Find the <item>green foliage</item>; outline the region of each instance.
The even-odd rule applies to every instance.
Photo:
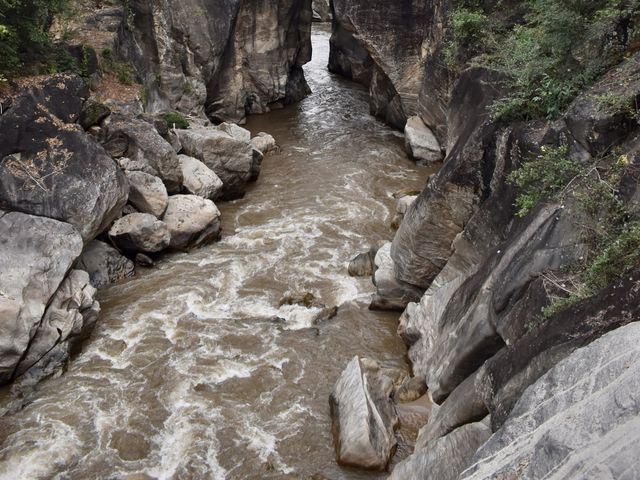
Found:
[[[603,94],[597,95],[594,99],[600,110],[608,114],[616,114],[620,113],[633,115],[637,113],[637,107],[629,98],[622,95],[611,92],[608,92]]]
[[[576,176],[581,170],[581,165],[570,159],[568,155],[568,147],[565,145],[557,148],[542,147],[542,153],[533,160],[526,163],[509,175],[507,181],[516,186],[521,190],[516,199],[517,215],[522,218],[533,208],[543,200],[551,197],[562,190],[572,178]]]
[[[6,77],[17,72],[27,64],[39,59],[41,55],[48,53],[51,44],[48,31],[55,15],[61,13],[67,5],[67,0],[0,0],[0,75]]]
[[[102,60],[101,64],[102,68],[105,72],[115,74],[119,82],[126,84],[131,84],[135,82],[135,74],[133,66],[129,62],[117,60],[114,56],[111,48],[106,48],[101,51]]]
[[[164,114],[163,113],[162,118],[166,123],[169,128],[172,128],[185,129],[189,128],[189,122],[181,113],[177,112],[168,112]]]
[[[485,38],[490,34],[489,20],[486,14],[482,11],[478,9],[471,9],[462,5],[456,9],[451,13],[450,22],[451,37],[445,48],[445,58],[450,68],[455,68],[470,58],[481,53]]]

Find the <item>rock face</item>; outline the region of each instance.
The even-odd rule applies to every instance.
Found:
[[[206,128],[196,128],[178,131],[179,137],[182,144],[184,153],[201,161],[219,177],[223,183],[221,198],[226,199],[238,198],[244,195],[248,183],[252,177],[253,155],[253,150],[250,144],[242,142],[219,130]]]
[[[0,208],[53,218],[73,225],[85,240],[93,238],[113,221],[119,214],[127,199],[128,185],[123,174],[112,159],[78,126],[72,123],[80,117],[83,98],[88,97],[88,89],[84,81],[78,77],[58,75],[47,79],[16,99],[12,107],[0,117]]]
[[[212,201],[193,195],[177,195],[170,197],[168,206],[163,218],[171,236],[170,247],[177,249],[184,249],[198,246],[219,238],[221,226],[220,221],[220,212]]]
[[[577,478],[634,478],[640,475],[640,466],[637,461],[640,450],[640,340],[640,324],[634,323],[605,335],[588,346],[578,350],[554,367],[524,392],[505,424],[475,456],[473,465],[461,475],[461,479],[486,479],[495,478],[517,471],[521,478],[545,478],[554,479]]]
[[[418,116],[413,116],[408,119],[405,128],[405,147],[410,157],[417,161],[427,163],[433,163],[442,161],[444,157],[442,150],[438,141],[430,129],[424,123],[422,119]]]
[[[268,112],[270,103],[296,101],[308,91],[301,67],[310,59],[311,49],[309,34],[312,16],[311,0],[278,0],[271,2],[256,0],[155,0],[151,2],[136,0],[129,3],[133,25],[123,24],[117,50],[134,64],[139,76],[143,79],[148,98],[147,107],[148,111],[163,111],[174,109],[187,113],[201,114],[205,109],[209,116],[221,120],[241,121],[248,113]]]
[[[343,372],[336,385],[330,399],[331,412],[333,421],[333,433],[337,459],[340,464],[374,470],[385,470],[394,451],[396,443],[394,433],[397,417],[389,398],[392,388],[392,382],[380,372],[376,364],[366,367],[371,361],[365,362],[355,356]]]
[[[109,119],[105,134],[104,147],[114,158],[125,157],[134,162],[139,166],[136,170],[142,170],[155,174],[161,178],[170,194],[181,191],[183,179],[177,155],[173,148],[156,130],[153,125],[145,121],[120,114],[114,114]]]
[[[134,266],[132,262],[121,254],[115,249],[107,244],[98,240],[94,240],[86,245],[76,266],[80,269],[85,271],[89,274],[91,285],[96,288],[100,288],[125,278],[132,276],[134,273]]]
[[[312,4],[313,12],[313,20],[321,22],[329,22],[332,20],[331,9],[329,0],[313,0]]]
[[[82,238],[74,226],[51,219],[29,215],[17,212],[11,212],[0,216],[0,263],[2,270],[0,277],[0,317],[2,324],[2,333],[0,337],[0,383],[5,383],[13,377],[40,324],[50,299],[62,284],[67,272],[82,250]],[[35,353],[31,358],[37,361]]]
[[[184,155],[179,155],[179,159],[184,181],[184,188],[188,193],[209,199],[216,199],[220,196],[223,186],[222,180],[208,167],[203,163],[195,158]]]
[[[158,177],[142,172],[134,171],[132,172],[126,172],[130,187],[129,196],[129,202],[138,210],[143,213],[149,213],[160,218],[166,209],[168,201],[168,196],[167,191],[162,181]]]
[[[163,250],[169,246],[171,238],[169,230],[166,224],[152,215],[144,213],[133,213],[123,217],[115,222],[109,231],[109,237],[118,247],[125,251],[134,252],[155,253]]]
[[[422,87],[423,72],[421,67],[422,45],[427,33],[427,29],[434,14],[432,2],[427,0],[390,2],[355,0],[333,0],[334,21],[329,64],[330,71],[346,76],[369,86],[371,102],[371,112],[399,129],[403,129],[408,117],[417,113],[419,93]]]

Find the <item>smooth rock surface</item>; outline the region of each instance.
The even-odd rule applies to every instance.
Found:
[[[184,179],[184,189],[190,194],[213,200],[217,199],[220,195],[223,187],[223,182],[213,171],[202,162],[195,158],[185,155],[179,155],[179,159]]]
[[[161,179],[155,176],[139,171],[133,171],[131,172],[126,172],[130,187],[129,194],[129,201],[139,212],[151,214],[160,218],[166,209],[168,201],[168,193]]]
[[[91,285],[96,288],[100,288],[128,277],[134,275],[134,267],[133,262],[122,255],[115,249],[109,245],[99,240],[94,240],[86,245],[75,267],[85,271],[89,274]]]
[[[114,244],[124,251],[150,253],[154,253],[163,250],[169,246],[171,238],[169,230],[166,224],[152,215],[144,213],[133,213],[123,217],[115,222],[109,231],[109,237]]]
[[[407,121],[405,128],[405,147],[410,157],[419,162],[429,163],[433,163],[442,161],[444,157],[442,150],[438,141],[430,129],[427,127],[419,116],[412,116]]]
[[[277,145],[275,140],[273,136],[267,133],[263,132],[259,132],[256,136],[251,139],[251,143],[254,149],[258,150],[264,154],[266,154],[276,149]]]
[[[395,412],[389,397],[392,387],[392,381],[387,377],[381,375],[375,365],[354,357],[344,370],[336,384],[330,398],[331,411],[333,424],[332,428],[337,460],[340,464],[374,470],[385,470],[396,446],[394,431],[397,420]]]
[[[640,323],[633,323],[607,334],[585,347],[577,350],[555,366],[525,391],[502,428],[477,452],[473,464],[461,475],[460,479],[495,479],[518,472],[518,478],[528,479],[607,478],[638,478],[640,474],[640,362]]]
[[[191,195],[176,195],[169,198],[169,203],[163,218],[171,236],[170,247],[177,249],[184,249],[198,246],[219,239],[221,230],[220,213],[213,201],[197,196]]]
[[[406,307],[408,303],[418,301],[422,293],[420,289],[411,285],[406,284],[397,280],[395,276],[395,266],[390,254],[391,248],[391,243],[385,243],[377,252],[375,256],[375,269],[373,281],[376,286],[376,294],[373,299],[370,308],[382,310],[397,310],[401,311]]]
[[[10,380],[29,345],[51,298],[59,287],[72,264],[81,253],[83,244],[81,236],[73,226],[51,219],[14,212],[10,212],[0,216],[0,263],[2,270],[0,277],[0,319],[2,331],[0,338],[0,384]]]

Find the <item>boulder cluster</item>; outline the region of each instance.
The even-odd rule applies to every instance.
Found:
[[[134,274],[135,262],[149,266],[155,255],[166,249],[187,250],[221,238],[220,212],[214,202],[243,197],[249,183],[258,177],[263,155],[276,147],[274,139],[263,132],[252,139],[250,132],[234,124],[209,125],[205,120],[194,119],[195,127],[179,130],[156,116],[115,112],[88,99],[90,93],[85,81],[78,76],[56,75],[30,84],[5,100],[0,121],[0,309],[3,332],[0,336],[0,383],[5,383],[27,372],[35,378],[50,373],[67,357],[74,340],[83,337],[96,320],[100,305],[95,299],[96,289]]]

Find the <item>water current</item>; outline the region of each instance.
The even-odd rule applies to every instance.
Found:
[[[373,313],[366,308],[373,289],[370,279],[350,278],[346,272],[349,258],[393,234],[389,228],[395,205],[392,193],[403,188],[421,188],[429,172],[408,161],[402,147],[402,136],[368,115],[367,89],[332,75],[327,70],[329,31],[320,25],[313,32],[314,57],[304,69],[313,94],[298,104],[249,120],[248,129],[272,133],[282,150],[265,158],[260,178],[242,200],[220,204],[224,235],[222,241],[192,252],[166,255],[153,269],[139,271],[135,277],[99,292],[102,311],[98,325],[64,373],[26,391],[11,386],[0,394],[0,479],[304,479],[319,473],[332,480],[385,477],[340,467],[335,463],[330,427],[328,396],[342,369],[354,355],[369,356],[390,367],[406,368],[404,347],[396,334],[397,314]],[[318,309],[278,304],[287,293],[312,292],[323,305],[340,307],[336,318],[315,326],[312,320]]]

